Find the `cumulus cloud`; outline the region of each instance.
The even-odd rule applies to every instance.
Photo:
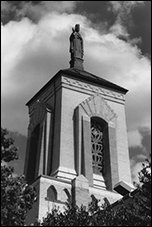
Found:
[[[143,154],[137,154],[139,155],[135,155],[131,160],[130,163],[131,169],[131,173],[133,182],[136,181],[134,182],[139,183],[139,172],[143,169],[143,165],[141,165],[146,163],[145,159],[146,160],[150,158]]]
[[[28,122],[28,118],[27,109],[24,105],[58,70],[69,67],[69,38],[72,28],[76,23],[80,23],[81,27],[81,33],[84,39],[85,60],[84,65],[85,70],[93,73],[119,85],[129,89],[126,100],[127,126],[129,131],[133,132],[137,142],[130,141],[131,145],[140,144],[140,137],[137,133],[137,127],[142,126],[150,127],[150,94],[151,90],[150,83],[150,77],[151,69],[149,59],[142,55],[137,46],[120,39],[112,32],[103,34],[91,27],[90,21],[84,16],[72,13],[67,13],[60,11],[59,3],[44,2],[35,7],[42,7],[40,11],[41,15],[37,24],[34,24],[29,18],[24,18],[19,21],[11,21],[5,25],[1,25],[2,37],[2,111],[2,124],[12,131],[18,131],[26,136],[26,130]],[[62,2],[64,10],[70,12],[74,9],[75,2]],[[33,7],[32,4],[27,2],[24,8]],[[33,9],[38,12],[40,9]],[[60,12],[55,12],[55,10]]]
[[[142,163],[144,162],[137,162],[137,163],[133,161],[131,161],[131,169],[132,181],[138,183],[139,183],[139,174],[137,174],[141,171],[142,167]]]
[[[151,137],[150,128],[146,128],[142,127],[144,128],[139,128],[135,130],[131,131],[128,131],[128,140],[130,156],[131,159],[136,160],[136,162],[138,162],[140,158],[140,160],[145,160],[147,156],[148,159],[151,152]]]
[[[51,12],[56,12],[61,13],[65,12],[70,13],[74,11],[77,2],[75,1],[41,1],[34,3],[36,2],[30,1],[20,1],[17,3],[15,5],[13,1],[8,3],[7,1],[2,1],[1,4],[1,12],[4,17],[5,17],[7,13],[12,12],[15,20],[19,20],[19,22],[22,18],[27,17],[31,19],[32,21],[37,22],[44,16]]]
[[[24,2],[26,1],[22,2],[22,6],[18,13],[22,15],[22,16],[26,16],[28,15],[32,20],[37,21],[47,14],[51,12],[58,12],[60,13],[67,12],[71,13],[74,10],[76,3],[75,1],[40,1],[40,3],[32,5],[34,4],[31,2]]]
[[[62,68],[69,68],[69,62],[70,58],[69,51],[69,37],[73,27],[76,23],[80,23],[81,27],[81,33],[84,40],[84,66],[85,70],[128,89],[129,91],[126,96],[126,117],[128,133],[129,146],[132,150],[131,161],[132,179],[138,182],[138,174],[147,155],[150,145],[148,145],[151,123],[151,66],[148,58],[142,55],[136,44],[141,41],[140,36],[135,39],[130,39],[127,28],[124,24],[125,17],[131,24],[131,18],[129,14],[134,7],[144,2],[131,2],[125,3],[114,1],[110,4],[117,17],[115,24],[110,28],[108,34],[106,30],[102,30],[102,33],[91,27],[91,22],[84,16],[72,13],[77,2],[72,1],[68,2],[58,1],[59,2],[43,1],[34,6],[31,2],[22,2],[19,10],[17,7],[11,8],[8,2],[2,0],[2,9],[5,13],[11,10],[21,20],[17,21],[11,21],[7,24],[1,26],[1,54],[2,108],[2,126],[12,131],[17,131],[23,135],[27,135],[28,117],[28,111],[25,103]],[[121,34],[126,40],[120,38]],[[146,131],[141,130],[145,127]],[[105,21],[102,25],[105,26]],[[27,14],[29,18],[25,17]]]
[[[147,153],[142,153],[142,155],[139,151],[138,154],[135,155],[131,158],[130,163],[131,171],[132,179],[133,183],[135,181],[137,183],[139,183],[139,173],[143,168],[143,164],[147,164],[146,160],[148,159],[149,160],[151,159],[150,155],[145,154]]]
[[[11,7],[11,4],[7,1],[1,1],[1,21],[5,20],[3,21],[8,20],[9,15],[8,17],[9,13],[12,13],[10,14],[14,13],[16,11],[16,7],[12,5]]]
[[[133,24],[133,22],[131,12],[134,8],[140,6],[144,4],[144,1],[109,1],[108,8],[108,10],[114,12],[116,16],[116,20],[114,24],[110,29],[110,32],[114,33],[117,36],[121,37],[121,36],[126,38],[129,39],[129,34],[127,30],[127,26],[132,26]]]
[[[18,130],[25,135],[26,132],[25,121],[27,126],[28,118],[27,111],[24,106],[27,101],[60,69],[69,67],[69,36],[72,30],[71,27],[79,21],[83,25],[85,22],[85,18],[81,16],[55,13],[51,13],[41,19],[37,25],[32,23],[29,19],[25,18],[18,22],[12,21],[5,25],[1,25],[2,31],[2,107],[3,111],[2,116],[2,124],[13,132]]]
[[[10,7],[10,4],[6,1],[1,1],[1,11],[8,11]]]
[[[151,100],[150,96],[151,92],[151,65],[149,59],[144,56],[142,56],[140,51],[137,47],[130,44],[117,38],[112,34],[107,34],[105,35],[94,37],[94,41],[89,40],[86,44],[86,58],[87,62],[85,63],[89,71],[93,69],[96,74],[115,83],[128,89],[129,91],[126,96],[126,113],[128,130],[131,131],[140,126],[146,126],[150,127],[151,121],[151,114],[150,116],[151,108]],[[93,64],[93,68],[92,65],[87,63],[91,61]],[[90,41],[91,45],[89,45]]]
[[[142,137],[138,130],[133,130],[135,131],[129,131],[128,133],[128,137],[129,147],[137,147],[135,146],[143,147],[142,142]]]
[[[121,12],[125,10],[128,15],[130,13],[132,9],[136,7],[144,4],[144,1],[109,1],[109,10],[111,10],[116,13],[120,13],[121,15]]]

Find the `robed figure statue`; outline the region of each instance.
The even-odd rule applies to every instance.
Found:
[[[71,54],[71,59],[70,63],[71,67],[75,67],[75,66],[77,67],[78,65],[78,68],[83,68],[83,66],[81,67],[81,65],[83,61],[84,50],[83,49],[83,40],[79,32],[80,30],[80,26],[81,25],[77,24],[76,23],[75,28],[76,29],[72,28],[73,31],[70,37],[70,50],[69,50]]]

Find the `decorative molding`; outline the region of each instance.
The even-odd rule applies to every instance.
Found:
[[[107,122],[112,121],[117,118],[117,116],[115,112],[113,110],[103,98],[98,94],[97,94],[93,96],[92,96],[85,100],[80,104],[79,105],[89,117],[96,116],[98,116],[102,118]]]
[[[107,89],[96,86],[80,81],[75,80],[70,78],[64,77],[62,77],[62,83],[76,88],[82,89],[86,91],[90,91],[94,93],[98,93],[103,95],[106,96],[114,98],[114,99],[118,99],[122,101],[125,101],[125,95],[123,94],[108,90]]]
[[[101,94],[106,97],[109,98],[113,98],[116,100],[120,100],[124,102],[125,100],[125,95],[123,94],[108,90],[107,89],[96,86],[80,81],[76,80],[63,76],[62,75],[62,83],[60,79],[59,77],[55,82],[56,83],[52,83],[48,89],[42,92],[42,93],[36,98],[40,100],[40,102],[46,102],[55,92],[61,85],[61,82],[63,86],[64,85],[68,85],[75,88],[80,89],[84,91],[87,91],[99,94]],[[31,116],[33,112],[36,107],[37,104],[36,103],[37,100],[35,100],[34,103],[29,105],[29,113]]]

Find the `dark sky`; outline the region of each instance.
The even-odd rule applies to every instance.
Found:
[[[121,22],[127,29],[131,39],[133,38],[137,38],[141,37],[141,42],[136,45],[141,49],[142,53],[151,56],[151,1],[145,1],[145,4],[141,6],[135,7],[132,9],[131,13],[125,12],[125,17],[123,13],[123,16]],[[109,1],[78,1],[74,9],[74,13],[76,13],[87,16],[91,21],[93,26],[94,26],[100,30],[104,29],[109,30],[107,29],[115,23],[118,13],[108,9]],[[24,17],[29,17],[36,24],[38,19],[28,12],[28,10],[23,10],[24,3],[30,3],[34,6],[41,4],[42,1],[7,1],[10,5],[9,10],[2,11],[1,17],[3,24],[5,24],[12,20],[20,20]],[[105,20],[105,29],[102,24],[100,27],[101,21],[103,25],[103,23]],[[119,37],[123,39],[125,37]],[[125,1],[121,1],[122,3]]]
[[[145,53],[151,54],[151,1],[145,1],[145,3],[142,7],[138,7],[134,8],[131,14],[124,18],[123,17],[123,22],[124,24],[127,28],[131,37],[132,38],[141,37],[143,41],[139,45],[143,54],[147,54]],[[96,24],[101,22],[102,21],[108,21],[108,25],[111,26],[114,22],[116,18],[116,14],[114,12],[108,11],[107,10],[107,5],[110,3],[107,1],[96,1],[96,4],[94,4],[94,1],[83,1],[83,2],[77,5],[76,12],[87,14],[88,16],[92,21],[92,22]],[[128,23],[130,22],[127,20],[132,20],[132,23]]]

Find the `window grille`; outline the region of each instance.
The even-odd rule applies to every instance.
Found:
[[[98,122],[94,120],[92,120],[91,125],[91,135],[92,151],[92,160],[93,172],[98,174],[102,174],[103,164],[103,130],[102,125]]]

